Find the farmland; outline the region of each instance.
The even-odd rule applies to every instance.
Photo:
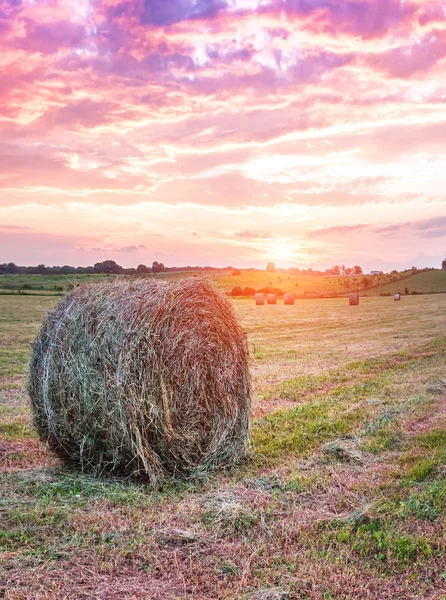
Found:
[[[255,306],[251,300],[235,300],[236,308],[248,333],[254,383],[252,443],[248,459],[236,469],[215,475],[207,482],[170,482],[161,490],[150,490],[137,482],[110,478],[96,479],[58,462],[38,440],[30,422],[25,385],[29,345],[55,298],[38,295],[0,295],[0,590],[6,599],[116,599],[271,600],[276,598],[317,600],[360,599],[445,599],[446,436],[446,294],[404,297],[399,304],[388,297],[372,297],[376,287],[353,308],[344,299],[298,300],[294,306]],[[233,276],[229,272],[220,278],[220,287],[298,284],[303,289],[306,279],[277,273]],[[434,276],[437,288],[443,284],[437,271],[408,276],[403,285],[428,290]],[[49,277],[38,292],[53,293],[54,279]]]
[[[231,269],[218,271],[172,271],[147,275],[147,277],[166,280],[205,276],[214,281],[219,288],[230,294],[234,288],[251,288],[256,290],[270,287],[280,289],[285,292],[291,292],[298,298],[332,297],[345,296],[351,291],[359,291],[370,296],[392,295],[396,292],[414,294],[446,293],[446,270],[406,271],[396,274],[386,274],[375,276],[339,276],[292,273],[280,271],[275,272],[243,270],[238,272]],[[0,275],[0,295],[61,295],[70,286],[101,281],[117,277],[127,277],[120,275],[86,274],[66,275],[5,275]]]

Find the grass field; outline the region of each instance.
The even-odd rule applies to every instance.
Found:
[[[439,292],[446,293],[446,270],[436,270],[434,271],[428,271],[417,273],[401,280],[387,284],[374,288],[367,292],[370,295],[378,295],[382,293],[389,293],[391,294],[400,293],[404,294],[407,286],[409,294],[414,292],[426,294]]]
[[[202,483],[169,483],[163,490],[152,491],[137,483],[113,478],[98,480],[59,463],[38,441],[30,421],[24,384],[30,343],[44,315],[55,299],[41,296],[0,296],[0,596],[10,600],[52,599],[251,600],[301,599],[316,600],[360,599],[437,600],[446,598],[445,526],[446,506],[446,294],[404,297],[399,304],[388,297],[363,297],[359,306],[350,308],[345,299],[299,301],[293,306],[256,306],[249,300],[234,302],[249,335],[255,393],[251,451],[244,465]]]
[[[237,276],[232,269],[220,271],[192,271],[168,272],[148,276],[157,279],[179,279],[192,276],[205,276],[213,280],[219,288],[229,294],[235,287],[260,289],[268,287],[278,288],[285,292],[292,292],[297,298],[308,298],[346,295],[355,290],[374,296],[399,292],[404,294],[407,287],[409,292],[426,293],[446,292],[446,270],[434,270],[415,273],[411,271],[402,272],[397,275],[363,276],[332,276],[259,271],[241,271]],[[0,295],[61,295],[68,286],[99,281],[117,276],[94,274],[92,275],[0,275]],[[364,277],[368,282],[369,288],[364,287]]]

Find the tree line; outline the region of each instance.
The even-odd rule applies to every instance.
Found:
[[[154,261],[151,266],[141,264],[136,267],[125,268],[112,260],[107,260],[95,263],[93,266],[80,266],[76,267],[68,265],[58,266],[47,266],[43,263],[36,266],[19,266],[12,262],[0,264],[0,274],[29,274],[52,275],[91,274],[119,274],[130,275],[156,273],[160,273],[170,271],[189,271],[212,270],[219,270],[209,266],[202,267],[198,266],[170,267],[166,267],[162,262]]]

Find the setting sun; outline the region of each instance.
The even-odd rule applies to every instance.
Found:
[[[271,255],[274,260],[279,261],[292,261],[294,258],[294,252],[293,248],[290,243],[282,240],[279,240],[272,245],[271,251]]]

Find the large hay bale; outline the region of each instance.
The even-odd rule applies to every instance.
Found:
[[[294,305],[295,303],[295,298],[294,294],[290,293],[285,293],[284,296],[284,304],[287,305]]]
[[[274,293],[268,293],[267,296],[267,304],[273,305],[271,304],[277,304],[277,295]]]
[[[401,299],[401,295],[400,293],[396,293],[394,296],[394,301],[400,301]]]
[[[349,296],[349,305],[359,305],[359,293],[350,293]]]
[[[154,484],[167,476],[198,477],[213,469],[233,465],[244,455],[248,438],[251,392],[247,340],[230,301],[207,280],[191,278],[180,282],[168,282],[152,280],[119,281],[80,286],[66,295],[48,316],[34,344],[30,366],[29,389],[36,427],[41,437],[62,457],[99,472],[115,472],[143,476]]]
[[[256,293],[255,296],[256,305],[264,305],[265,303],[265,298],[264,293],[259,292],[261,293]]]

